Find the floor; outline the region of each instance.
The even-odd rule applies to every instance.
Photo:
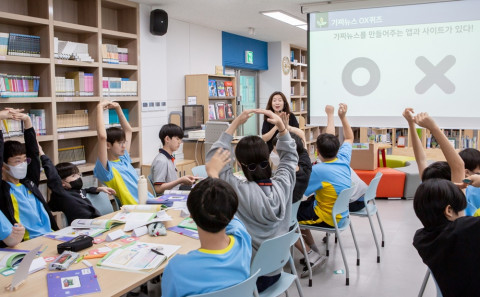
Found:
[[[300,279],[305,297],[331,296],[356,297],[379,296],[383,297],[408,296],[417,296],[425,274],[426,268],[412,245],[413,236],[416,230],[421,227],[420,221],[416,218],[413,208],[413,200],[376,199],[377,204],[385,233],[385,247],[381,248],[381,263],[376,262],[376,250],[368,218],[353,217],[352,221],[360,252],[361,265],[356,267],[356,252],[350,230],[343,231],[341,236],[350,270],[350,286],[345,286],[345,274],[334,274],[335,270],[344,270],[344,265],[338,244],[334,244],[334,237],[330,236],[330,255],[325,265],[313,272],[313,287],[308,287],[308,278]],[[313,235],[321,251],[325,254],[325,246],[322,242],[325,233],[313,231]],[[435,287],[430,278],[423,296],[427,297],[436,296]],[[298,260],[303,256],[297,250],[294,255],[297,270],[303,269]],[[299,296],[295,284],[289,290],[289,296]],[[374,218],[374,225],[376,229],[377,237],[380,241],[381,235],[376,218]]]

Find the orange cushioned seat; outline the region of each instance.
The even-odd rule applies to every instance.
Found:
[[[374,170],[354,170],[358,175],[365,183],[369,184],[370,182],[378,172],[382,172],[383,174],[377,189],[377,197],[403,197],[406,174],[405,173],[391,168],[385,167],[379,167]]]

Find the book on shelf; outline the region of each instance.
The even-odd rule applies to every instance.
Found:
[[[225,103],[221,102],[216,102],[218,103],[215,103],[217,118],[220,119],[226,119],[225,108]]]
[[[55,93],[57,97],[74,96],[78,97],[85,96],[94,96],[94,86],[93,73],[85,73],[81,71],[77,71],[75,72],[67,72],[64,77],[55,77]]]
[[[118,54],[119,64],[126,65],[128,65],[128,48],[118,48]]]
[[[215,108],[214,104],[209,104],[208,107],[209,116],[209,120],[213,120],[217,119],[216,115]]]
[[[68,132],[85,130],[89,130],[88,114],[88,110],[74,110],[73,113],[57,114],[57,132]]]
[[[117,114],[115,110],[114,109],[110,109],[108,110],[104,110],[104,119],[105,125],[108,129],[108,127],[120,126],[120,122]],[[129,109],[122,109],[123,112],[127,120],[128,122],[129,120]]]
[[[0,32],[0,56],[6,56],[8,52],[8,44],[9,34],[7,33]]]
[[[83,62],[94,62],[93,58],[89,55],[88,50],[88,43],[83,43],[68,41],[64,41],[60,40],[56,37],[54,37],[54,58],[62,60],[73,60]]]
[[[225,90],[225,94],[228,98],[229,97],[235,96],[233,88],[233,82],[231,81],[225,81],[224,84]]]
[[[128,48],[121,48],[116,45],[112,44],[102,44],[102,60],[104,63],[115,64],[120,64],[127,65],[128,63]]]
[[[3,121],[0,121],[0,124],[3,134],[5,138],[10,137],[20,136],[23,135],[23,121],[19,121],[10,119],[7,119]]]
[[[102,77],[102,92],[104,97],[132,96],[137,96],[137,81],[132,81],[128,78],[108,77]]]
[[[40,76],[24,76],[20,75],[0,74],[0,97],[6,98],[11,97],[38,97],[39,86]]]
[[[58,154],[59,162],[67,162],[72,163],[76,165],[85,164],[86,162],[85,153],[85,149],[83,145],[78,145],[80,146],[76,146],[64,148],[59,148],[58,150]]]
[[[40,57],[40,37],[38,36],[21,34],[13,33],[9,33],[7,54],[13,56],[36,57]]]
[[[225,97],[225,91],[224,82],[222,81],[216,81],[217,89],[218,98],[219,97]]]
[[[46,120],[45,109],[30,109],[29,114],[30,117],[32,122],[32,125],[38,135],[46,135]]]
[[[229,103],[227,104],[225,104],[225,110],[226,118],[229,119],[233,119],[234,117],[233,109],[233,105]]]
[[[208,81],[209,95],[211,97],[217,97],[217,91],[216,80],[210,80]]]

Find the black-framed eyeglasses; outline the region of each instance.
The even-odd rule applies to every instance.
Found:
[[[258,165],[261,169],[266,169],[269,164],[270,163],[266,160],[257,164],[257,163],[246,164],[240,163],[244,166],[250,171],[255,171],[257,168]]]

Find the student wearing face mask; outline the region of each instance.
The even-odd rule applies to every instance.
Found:
[[[48,204],[53,211],[61,211],[66,215],[69,226],[74,219],[90,219],[98,217],[102,214],[94,207],[86,196],[87,193],[94,194],[101,192],[114,195],[117,193],[109,187],[97,187],[83,188],[83,181],[79,170],[77,166],[71,163],[58,163],[55,167],[47,155],[46,156],[39,145],[40,157],[47,179],[47,185],[52,192]]]
[[[2,170],[2,178],[0,194],[0,209],[11,224],[22,224],[25,228],[23,240],[31,239],[58,229],[54,218],[43,196],[38,188],[40,177],[40,167],[39,153],[35,130],[32,126],[30,117],[19,109],[6,108],[0,112],[0,120],[11,119],[23,122],[25,144],[15,141],[4,141],[2,132],[0,130],[0,161],[3,165]]]

